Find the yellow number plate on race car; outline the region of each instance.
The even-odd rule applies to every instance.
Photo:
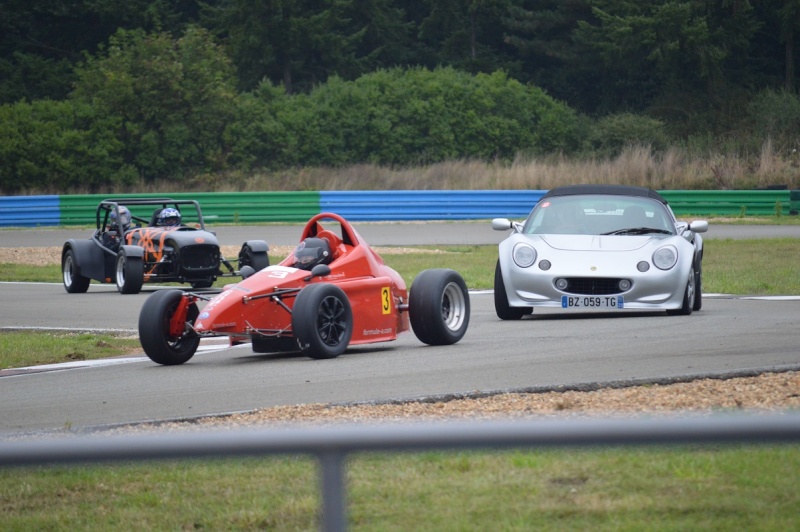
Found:
[[[569,309],[620,309],[624,308],[623,296],[562,296],[561,301],[562,308]]]

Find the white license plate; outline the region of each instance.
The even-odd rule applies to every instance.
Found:
[[[623,296],[562,296],[561,303],[562,308],[569,309],[620,309],[624,308]]]

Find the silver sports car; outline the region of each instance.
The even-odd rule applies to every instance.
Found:
[[[532,312],[534,307],[556,307],[571,311],[619,311],[623,309],[664,310],[670,314],[688,315],[702,307],[702,274],[703,240],[700,234],[708,230],[708,221],[681,222],[676,219],[666,200],[649,188],[612,185],[576,185],[555,188],[547,192],[536,205],[523,224],[502,218],[494,219],[491,224],[495,230],[512,230],[511,235],[500,243],[494,283],[494,299],[497,316],[505,320],[514,320]]]

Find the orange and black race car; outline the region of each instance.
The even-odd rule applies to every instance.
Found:
[[[269,265],[267,242],[259,240],[247,241],[241,247],[236,268],[222,256],[216,235],[206,230],[200,206],[195,200],[153,199],[109,199],[99,202],[96,213],[96,229],[89,239],[69,239],[62,247],[63,286],[70,293],[86,293],[92,279],[104,283],[115,283],[120,293],[134,294],[140,291],[144,283],[156,283],[173,282],[188,283],[195,289],[210,287],[218,277],[239,276],[239,269],[246,266],[258,271]]]
[[[348,346],[396,340],[398,334],[412,329],[419,340],[430,345],[453,345],[464,336],[470,320],[470,299],[464,279],[452,269],[430,269],[419,273],[408,290],[402,277],[385,263],[344,218],[332,213],[322,213],[311,218],[303,230],[300,242],[291,255],[279,263],[257,272],[242,268],[243,280],[227,287],[217,295],[161,289],[148,297],[140,311],[139,338],[144,351],[154,362],[165,365],[180,365],[193,357],[203,336],[227,336],[232,344],[251,343],[253,351],[260,353],[299,352],[313,358],[333,358],[344,352]],[[322,226],[323,219],[334,231]]]

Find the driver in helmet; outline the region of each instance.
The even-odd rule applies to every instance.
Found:
[[[128,208],[124,206],[118,206],[118,208],[110,211],[110,220],[108,228],[109,231],[118,231],[125,232],[130,228],[131,222],[131,214]],[[117,210],[119,213],[119,221],[117,218]]]
[[[157,219],[157,226],[162,227],[178,227],[181,223],[181,214],[177,209],[173,208],[164,208],[159,212]]]
[[[330,246],[327,240],[323,238],[315,238],[311,237],[304,240],[295,248],[294,253],[295,260],[293,267],[305,270],[310,270],[318,264],[328,264],[332,261],[333,256]]]
[[[119,206],[115,209],[110,209],[109,222],[102,236],[104,246],[115,251],[117,250],[120,244],[120,238],[130,227],[132,218],[129,209],[124,206]]]

